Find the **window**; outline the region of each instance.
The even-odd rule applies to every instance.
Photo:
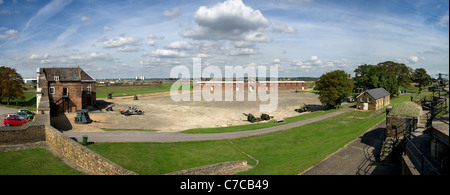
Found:
[[[68,89],[67,88],[63,88],[63,96],[68,96]]]
[[[90,94],[91,92],[91,84],[88,84],[87,87],[87,94]]]
[[[371,99],[368,97],[367,96],[367,101],[368,103],[372,103]]]
[[[54,80],[57,81],[59,81],[59,76],[54,76]]]
[[[362,103],[364,103],[364,100],[362,96],[360,99],[361,104]]]
[[[54,87],[50,87],[49,90],[49,94],[54,94],[55,92],[55,88]]]

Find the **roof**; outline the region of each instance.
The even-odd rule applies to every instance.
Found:
[[[47,81],[54,81],[55,76],[59,76],[59,81],[95,81],[91,76],[82,69],[78,67],[74,67],[76,68],[43,68]]]
[[[361,95],[367,92],[367,93],[375,99],[379,99],[383,97],[388,96],[391,94],[388,92],[383,88],[376,88],[374,89],[370,89],[365,91],[359,95],[358,94],[357,98]]]

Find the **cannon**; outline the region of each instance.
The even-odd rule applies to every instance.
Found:
[[[257,119],[253,114],[249,113],[250,114],[243,113],[246,117],[247,115],[247,121],[251,122],[252,123],[257,122],[255,121],[260,121],[258,120]]]
[[[77,110],[77,116],[75,118],[75,123],[80,124],[88,124],[93,122],[92,118],[91,120],[88,113],[88,109],[83,109],[81,110]]]
[[[312,112],[313,111],[311,107],[311,106],[308,105],[304,103],[303,106],[298,109],[295,109],[295,111],[300,113],[309,111]]]
[[[252,123],[261,121],[266,120],[270,120],[272,118],[274,117],[267,115],[269,114],[261,114],[261,118],[260,116],[259,118],[254,116],[253,114],[249,113],[250,114],[243,113],[246,117],[247,115],[247,121],[251,122]]]
[[[107,99],[112,99],[112,93],[114,92],[110,93],[107,95]]]
[[[109,111],[113,111],[113,106],[114,108],[115,104],[113,104],[109,106],[104,110]]]
[[[126,116],[133,115],[139,115],[143,114],[143,111],[138,109],[137,110],[137,106],[132,106],[128,107],[128,108],[124,110],[120,110],[120,113]]]

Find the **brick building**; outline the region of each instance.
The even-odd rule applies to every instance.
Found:
[[[254,91],[261,87],[264,90],[270,90],[270,85],[273,84],[277,85],[278,90],[307,90],[308,88],[304,81],[254,81],[248,80],[250,81],[207,81],[197,82],[194,89],[199,90],[206,88],[211,91],[215,91],[215,87],[221,87],[222,90],[226,90],[241,91],[239,90],[248,91]]]
[[[83,109],[96,104],[96,81],[87,73],[79,67],[75,67],[73,68],[39,68],[37,73],[38,77],[37,95],[38,101],[43,96],[48,96],[52,114],[64,112],[74,112],[77,110]]]
[[[357,108],[361,110],[377,110],[381,108],[390,104],[390,93],[388,92],[383,88],[376,88],[374,89],[370,89],[365,91],[356,97],[357,104]]]

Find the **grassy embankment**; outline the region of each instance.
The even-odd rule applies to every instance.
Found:
[[[36,148],[32,149],[28,149],[16,151],[0,152],[0,175],[80,175],[84,173],[82,173],[70,167],[64,163],[57,157],[47,150],[43,148]]]

